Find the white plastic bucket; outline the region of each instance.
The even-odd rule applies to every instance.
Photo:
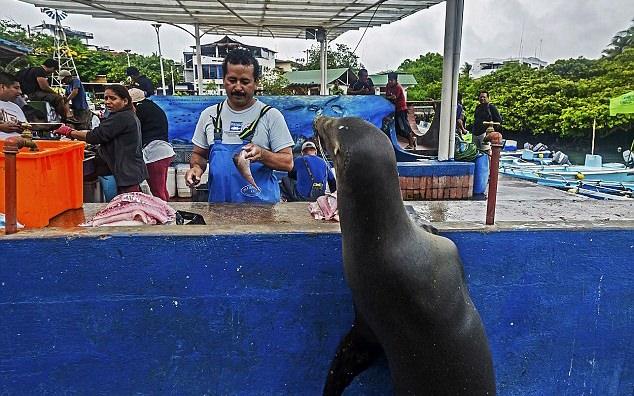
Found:
[[[176,196],[176,169],[173,167],[169,167],[168,170],[167,174],[166,187],[170,198]]]
[[[185,174],[190,168],[189,164],[176,164],[176,185],[177,193],[178,197],[187,198],[191,197],[191,191],[189,186],[187,186],[185,179]]]

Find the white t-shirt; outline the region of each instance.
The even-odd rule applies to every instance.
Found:
[[[13,102],[9,102],[0,100],[0,122],[7,123],[12,123],[27,122],[26,118],[23,112],[19,106]],[[0,140],[2,140],[12,136],[19,136],[19,133],[10,133],[0,132]]]
[[[252,139],[253,143],[273,152],[277,152],[283,149],[294,145],[292,137],[283,116],[279,110],[271,108],[259,121]],[[239,134],[256,120],[265,104],[256,99],[255,103],[247,109],[240,111],[232,110],[225,99],[220,115],[222,119],[222,144],[242,144]],[[214,142],[214,123],[212,117],[216,118],[218,104],[204,109],[200,116],[191,142],[195,145],[208,150]]]

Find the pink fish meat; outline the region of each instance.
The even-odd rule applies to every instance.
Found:
[[[164,224],[174,221],[176,211],[160,199],[149,195],[137,192],[119,194],[103,209],[96,214],[92,220],[82,225],[85,226],[92,226],[109,225],[112,223],[135,221],[147,224]]]
[[[252,175],[250,167],[250,160],[246,159],[246,150],[241,150],[233,156],[233,160],[234,164],[240,173],[247,181],[251,185],[258,190],[260,190],[255,181]]]

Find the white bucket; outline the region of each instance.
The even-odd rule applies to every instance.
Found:
[[[169,167],[168,170],[167,174],[166,187],[170,198],[176,196],[176,169],[173,167]]]
[[[585,163],[583,164],[587,167],[600,168],[602,167],[602,158],[600,155],[596,155],[586,154],[585,159]]]
[[[187,198],[191,197],[191,191],[189,186],[187,186],[185,179],[185,174],[190,168],[189,164],[176,164],[176,183],[177,193],[178,197]]]

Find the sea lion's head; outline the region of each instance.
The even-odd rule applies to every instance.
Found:
[[[386,134],[372,124],[359,118],[354,117],[334,118],[323,116],[316,117],[313,123],[319,143],[329,154],[333,161],[338,179],[347,180],[349,175],[352,180],[361,182],[372,179],[396,176],[396,161],[393,147]]]

